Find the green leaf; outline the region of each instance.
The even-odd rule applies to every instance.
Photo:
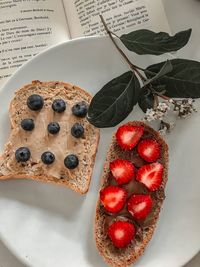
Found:
[[[138,102],[139,106],[142,110],[144,113],[148,110],[147,109],[153,108],[154,102],[154,96],[150,90],[146,88],[143,88],[141,91],[140,96],[139,94]]]
[[[156,89],[156,86],[165,86],[166,93],[163,93],[167,96],[177,98],[199,98],[200,96],[200,62],[184,59],[175,59],[170,61],[173,67],[173,70],[158,80],[153,83],[154,89]],[[166,62],[161,62],[163,63],[160,63],[149,66],[145,72],[147,78],[150,78],[160,71],[160,70],[165,63]]]
[[[145,86],[159,79],[160,78],[173,70],[173,67],[170,61],[168,59],[163,66],[162,66],[160,70],[156,75],[147,69],[146,72],[149,72],[150,75],[153,75],[153,77],[147,80],[144,84],[144,86]]]
[[[93,98],[89,107],[88,114],[87,118],[89,122],[95,126],[100,128],[111,127],[115,126],[127,117],[130,112],[132,111],[133,107],[137,102],[140,89],[140,84],[137,78],[133,73],[134,72],[129,71],[107,83]]]
[[[167,33],[163,32],[156,33],[152,31],[145,29],[141,29],[143,30],[139,30],[128,33],[121,36],[120,39],[122,42],[129,50],[134,52],[140,55],[150,54],[153,55],[159,55],[170,52],[177,51],[183,47],[187,44],[190,38],[192,30],[190,29],[183,31],[182,31],[178,33],[173,36],[171,36]]]
[[[166,89],[166,85],[164,84],[160,84],[158,85],[157,83],[156,87],[156,91],[162,94],[165,94],[166,90],[165,87]],[[155,84],[154,83],[154,85],[155,85]]]

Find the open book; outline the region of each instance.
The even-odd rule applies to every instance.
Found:
[[[118,34],[126,33],[139,28],[148,28],[157,31],[164,31],[169,32],[169,27],[161,0],[9,0],[0,0],[0,88],[10,75],[25,62],[35,55],[48,47],[67,40],[83,36],[98,35],[104,34],[103,24],[100,21],[99,14],[102,14],[109,28],[114,32]]]

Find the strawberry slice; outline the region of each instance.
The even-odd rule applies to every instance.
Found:
[[[116,221],[109,226],[108,231],[108,235],[115,247],[119,248],[123,248],[129,245],[134,238],[136,230],[135,229],[134,225],[128,222],[124,221]]]
[[[111,213],[116,213],[120,211],[124,206],[126,201],[127,195],[127,193],[125,189],[115,186],[108,186],[100,191],[100,198],[101,202],[106,210]]]
[[[160,156],[160,145],[156,140],[150,139],[145,139],[141,141],[138,146],[138,152],[141,158],[148,162],[155,162]]]
[[[149,195],[133,195],[129,198],[127,206],[129,212],[134,218],[138,220],[143,219],[144,219],[147,217],[151,210],[153,202],[151,196]]]
[[[157,162],[151,164],[145,165],[140,168],[137,173],[136,180],[137,180],[145,185],[150,191],[154,191],[158,189],[160,186],[162,182],[163,170],[163,165]]]
[[[121,159],[116,159],[110,163],[110,168],[111,172],[115,179],[118,184],[118,185],[122,185],[127,183],[131,181],[134,176],[135,168],[133,164],[130,161]]]
[[[127,124],[120,127],[118,129],[116,133],[116,137],[118,145],[124,150],[131,150],[136,146],[144,132],[144,127],[142,126],[132,126]]]

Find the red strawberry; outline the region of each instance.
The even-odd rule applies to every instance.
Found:
[[[134,166],[130,161],[121,159],[116,159],[110,163],[110,169],[112,173],[112,174],[119,185],[122,185],[127,183],[131,181],[131,180],[134,176],[135,167]]]
[[[135,229],[134,225],[128,222],[124,221],[116,221],[109,226],[108,231],[108,235],[109,237],[112,241],[115,247],[119,248],[123,248],[130,244],[130,242],[134,239],[135,233],[136,232]]]
[[[158,142],[152,139],[145,139],[141,141],[138,146],[138,152],[141,158],[148,162],[155,162],[160,156],[160,146]]]
[[[158,189],[160,186],[162,182],[163,170],[163,165],[157,162],[151,164],[145,165],[140,168],[137,173],[136,180],[137,180],[145,185],[150,191],[154,191]]]
[[[104,207],[108,212],[115,213],[119,212],[124,206],[126,201],[127,193],[125,189],[115,186],[108,186],[100,191],[100,200]]]
[[[145,219],[150,212],[152,207],[153,202],[151,196],[149,195],[133,195],[129,198],[127,206],[129,212],[134,218],[139,220],[141,219]]]
[[[119,127],[116,133],[116,137],[118,145],[123,149],[126,150],[132,150],[137,144],[143,134],[144,130],[144,127],[142,126],[133,126],[126,124],[128,125],[124,125],[120,127]]]

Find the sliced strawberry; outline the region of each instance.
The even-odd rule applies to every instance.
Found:
[[[133,164],[130,161],[121,159],[116,159],[110,163],[110,168],[111,172],[115,179],[118,184],[121,185],[125,184],[131,181],[134,176],[135,168]]]
[[[115,186],[108,186],[100,191],[100,200],[104,207],[108,212],[115,213],[119,212],[124,206],[126,201],[127,193],[125,189]]]
[[[144,219],[147,217],[151,210],[153,202],[151,196],[149,195],[133,195],[129,198],[128,202],[127,207],[130,214],[136,219],[141,220],[139,219]]]
[[[123,248],[129,245],[134,238],[135,234],[135,229],[134,225],[128,222],[124,221],[116,221],[109,226],[108,231],[108,235],[115,247],[119,248]]]
[[[160,186],[162,182],[163,170],[163,165],[157,162],[151,164],[145,165],[140,168],[137,173],[136,180],[137,180],[145,185],[150,191],[154,191],[158,189]]]
[[[118,145],[123,149],[126,150],[131,150],[136,146],[144,132],[144,127],[142,126],[132,126],[127,124],[120,127],[118,129],[116,133],[116,137]]]
[[[148,162],[155,162],[160,156],[160,146],[158,142],[152,139],[145,139],[141,141],[138,146],[138,152],[141,158]]]

